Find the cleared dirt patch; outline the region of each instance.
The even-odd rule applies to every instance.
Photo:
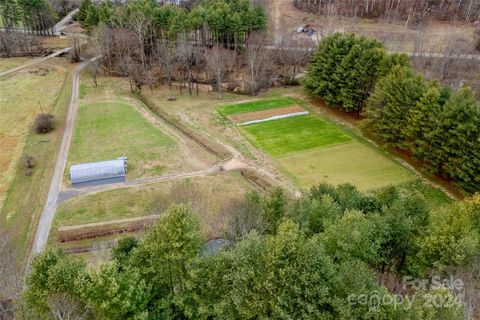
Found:
[[[275,116],[284,115],[297,112],[302,112],[306,110],[299,106],[292,106],[290,107],[278,108],[266,110],[251,112],[240,114],[233,115],[228,117],[233,123],[241,123],[254,120],[258,120],[267,118]]]
[[[112,235],[138,231],[150,226],[158,219],[159,215],[150,215],[150,216],[131,218],[95,223],[72,226],[62,226],[58,228],[57,239],[60,242],[76,241],[86,239],[90,239]]]

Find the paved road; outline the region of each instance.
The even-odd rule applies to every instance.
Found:
[[[455,53],[451,54],[447,54],[431,52],[418,52],[396,51],[388,51],[391,53],[400,53],[405,54],[409,56],[435,58],[444,58],[459,59],[476,60],[480,60],[480,55],[476,54],[457,54]],[[294,50],[314,52],[318,48],[315,46],[313,47],[282,47],[283,50]],[[273,45],[268,45],[264,47],[270,50],[280,49],[281,47]]]
[[[67,52],[71,50],[71,48],[69,47],[54,52],[51,54],[47,56],[31,60],[21,65],[5,71],[1,72],[0,73],[0,77],[8,75],[19,71],[23,69],[31,66],[44,61],[50,58],[58,56]]]
[[[79,75],[82,69],[87,65],[88,61],[77,66],[72,76],[72,91],[70,103],[63,136],[54,171],[51,182],[46,204],[43,209],[37,229],[32,249],[32,253],[35,254],[42,252],[46,246],[49,234],[57,206],[57,201],[60,190],[64,170],[66,163],[68,152],[71,142],[72,136],[78,105],[79,83]]]
[[[69,13],[50,29],[49,29],[42,31],[33,30],[22,28],[11,28],[7,30],[10,32],[23,33],[39,35],[60,35],[60,31],[67,27],[69,23],[74,20],[73,19],[74,15],[80,10],[78,9],[74,9]],[[6,29],[2,27],[0,31],[6,31]]]
[[[79,9],[75,9],[68,14],[53,27],[54,34],[56,35],[60,35],[60,31],[67,27],[69,23],[73,20],[73,16],[79,11]]]

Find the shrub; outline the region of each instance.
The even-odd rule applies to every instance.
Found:
[[[24,169],[24,173],[27,177],[28,176],[32,175],[34,166],[35,166],[35,162],[36,162],[34,157],[30,155],[26,154],[24,154],[21,159],[21,164]]]
[[[54,116],[50,114],[38,114],[34,121],[34,128],[36,132],[40,134],[47,133],[53,130],[54,128]]]

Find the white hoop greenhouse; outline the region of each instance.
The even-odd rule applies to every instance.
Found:
[[[125,181],[126,173],[126,158],[122,157],[115,160],[111,160],[98,162],[78,164],[70,166],[70,179],[73,187],[78,187],[112,183],[123,182]]]

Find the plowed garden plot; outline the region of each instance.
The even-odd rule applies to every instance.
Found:
[[[258,120],[281,115],[285,115],[297,112],[302,112],[306,110],[299,106],[291,106],[293,107],[276,108],[267,110],[257,111],[240,114],[233,115],[228,117],[231,122],[236,123],[241,123],[254,120]]]
[[[286,97],[276,99],[268,100],[260,100],[241,103],[240,104],[228,105],[219,109],[219,112],[225,116],[229,116],[239,114],[243,114],[251,112],[281,108],[293,106],[296,104],[294,100],[290,98]]]

